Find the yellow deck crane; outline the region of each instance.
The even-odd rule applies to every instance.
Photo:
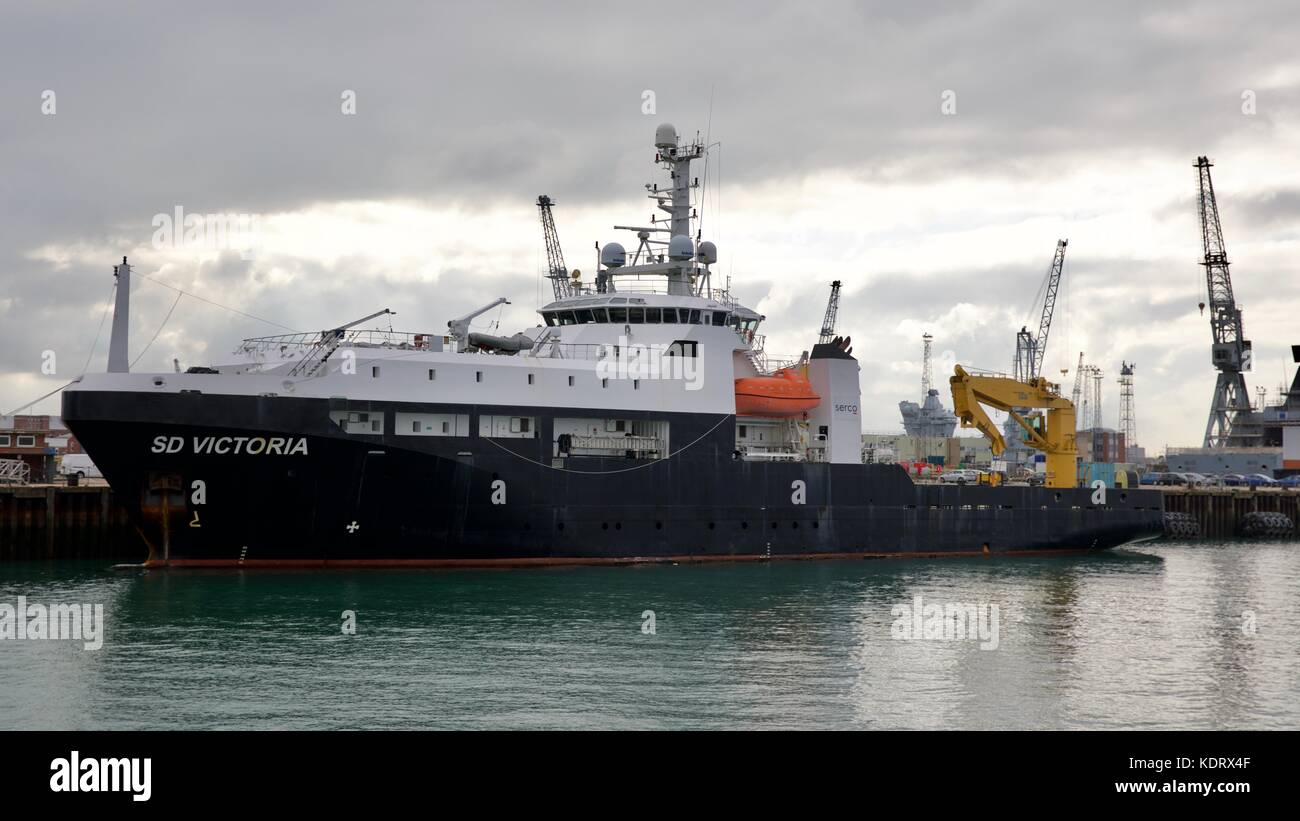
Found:
[[[1072,402],[1060,395],[1059,387],[1040,377],[1023,382],[1004,376],[972,375],[958,364],[950,381],[955,412],[964,428],[977,428],[989,439],[994,456],[1000,456],[1006,449],[1005,439],[985,410],[984,406],[1007,412],[1024,431],[1026,444],[1046,454],[1046,486],[1056,488],[1072,488],[1077,486],[1075,407]],[[1020,414],[1014,408],[1044,408],[1047,413]]]

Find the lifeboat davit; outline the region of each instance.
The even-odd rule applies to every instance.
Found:
[[[736,414],[744,416],[775,417],[779,418],[799,416],[818,406],[820,398],[813,390],[811,384],[801,369],[783,368],[776,371],[771,375],[735,379]]]

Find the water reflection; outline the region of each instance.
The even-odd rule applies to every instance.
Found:
[[[1300,560],[1293,544],[1184,545],[1157,543],[1134,550],[1058,559],[834,562],[495,571],[272,573],[114,573],[97,564],[0,565],[0,600],[104,601],[109,620],[105,648],[94,654],[60,642],[0,642],[0,728],[119,727],[887,727],[1300,727],[1297,686],[1300,620],[1293,593],[1300,581]],[[898,640],[891,637],[892,607],[925,601],[998,606],[997,650],[981,650],[979,640]],[[340,632],[342,611],[357,612],[358,636]],[[1256,613],[1256,634],[1240,629],[1245,611]],[[655,613],[655,634],[641,630],[646,609]]]

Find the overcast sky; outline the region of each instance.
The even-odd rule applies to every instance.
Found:
[[[427,331],[500,295],[514,304],[484,317],[509,334],[535,323],[544,253],[534,198],[550,193],[569,266],[591,269],[595,242],[625,241],[611,225],[643,222],[651,211],[640,185],[652,179],[653,129],[662,120],[722,143],[710,163],[703,235],[715,241],[737,297],[766,314],[769,351],[795,354],[811,345],[832,278],[846,283],[839,321],[861,361],[867,430],[900,430],[898,400],[919,398],[921,333],[933,333],[937,355],[978,367],[1007,370],[1020,326],[1038,321],[1034,299],[1058,238],[1070,238],[1065,282],[1047,352],[1049,376],[1074,366],[1080,352],[1105,371],[1105,424],[1117,425],[1120,360],[1137,362],[1138,440],[1150,450],[1200,443],[1214,382],[1196,210],[1195,156],[1210,155],[1236,290],[1257,358],[1250,389],[1290,380],[1300,281],[1294,274],[1300,212],[1300,13],[1292,3],[766,3],[678,4],[314,4],[306,12],[270,4],[0,4],[0,413],[27,402],[106,360],[108,327],[95,339],[112,284],[111,265],[127,254],[140,273],[276,325],[183,297],[163,325],[176,293],[142,279],[133,293],[132,352],[140,371],[221,362],[241,337],[324,328],[391,306],[398,330]],[[254,214],[260,227],[257,255],[198,247],[154,247],[155,214]],[[56,352],[57,374],[41,374],[43,351]],[[655,112],[643,114],[645,91],[654,91]],[[57,413],[57,396],[34,409]]]

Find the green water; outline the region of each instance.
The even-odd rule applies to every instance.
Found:
[[[0,641],[0,729],[160,728],[1300,728],[1300,545],[1295,543],[1155,544],[1096,556],[1046,559],[910,560],[474,571],[120,573],[100,563],[0,564],[0,602],[104,603],[104,647],[93,652],[72,641]],[[997,649],[981,649],[979,640],[901,640],[891,637],[894,605],[911,604],[919,593],[926,601],[996,604],[1000,613]],[[343,610],[356,611],[356,635],[342,634]],[[654,635],[642,631],[645,610],[654,610]]]

